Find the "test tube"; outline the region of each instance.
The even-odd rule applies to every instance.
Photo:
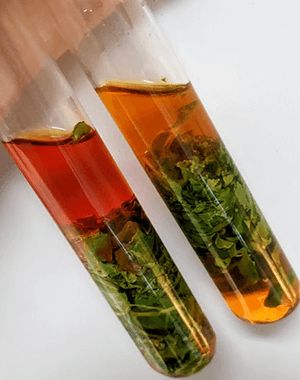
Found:
[[[135,196],[110,155],[96,131],[81,108],[71,88],[55,63],[41,51],[34,37],[14,15],[7,11],[4,17],[0,17],[0,72],[3,95],[0,105],[0,139],[31,186],[45,206],[123,325],[145,358],[154,369],[168,376],[186,376],[196,372],[209,363],[214,353],[215,335],[210,325],[176,266]]]
[[[239,318],[254,323],[270,323],[281,319],[286,316],[297,306],[299,298],[299,282],[280,245],[243,179],[180,64],[162,35],[144,0],[120,0],[109,14],[101,15],[101,4],[92,0],[73,0],[71,4],[77,6],[89,31],[74,50],[99,97],[111,114],[145,170],[172,213],[230,308]],[[67,39],[69,34],[65,27],[63,34]]]

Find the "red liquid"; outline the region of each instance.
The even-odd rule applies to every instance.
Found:
[[[91,217],[100,218],[109,213],[112,209],[117,208],[125,201],[129,200],[134,195],[96,132],[92,131],[82,142],[73,143],[70,137],[60,138],[51,138],[51,131],[44,130],[41,137],[41,130],[26,135],[26,138],[17,138],[4,144],[29,182],[54,218],[61,227],[74,224],[78,220]]]

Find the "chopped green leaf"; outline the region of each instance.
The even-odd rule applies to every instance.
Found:
[[[247,193],[245,190],[244,186],[239,182],[238,182],[235,187],[235,195],[239,203],[243,206],[245,210],[247,210],[249,206],[249,203]]]
[[[176,128],[180,126],[186,122],[188,120],[191,115],[191,114],[195,109],[199,103],[198,99],[180,108],[178,112],[178,116],[176,121],[174,125],[173,124],[173,128]]]
[[[74,128],[72,134],[72,138],[73,142],[78,142],[82,140],[86,137],[91,133],[93,129],[87,124],[83,121],[82,121],[78,123],[77,123]]]
[[[228,271],[237,282],[245,285],[245,291],[249,292],[249,286],[254,286],[265,278],[264,270],[260,270],[260,265],[268,265],[263,255],[269,255],[277,263],[281,261],[276,254],[276,240],[228,153],[220,140],[183,133],[175,137],[173,133],[164,132],[155,139],[147,157],[148,173],[197,253],[212,276],[218,277],[221,272]],[[179,109],[178,118],[174,126],[178,127],[185,123],[196,106],[198,102],[193,102]]]
[[[258,241],[261,241],[265,247],[267,246],[271,243],[272,239],[271,233],[270,229],[264,220],[262,218],[257,224],[255,229],[253,233],[253,238]]]
[[[253,285],[259,281],[260,277],[260,276],[258,272],[256,264],[250,256],[247,250],[248,249],[243,248],[239,251],[242,256],[238,264],[238,267],[241,274],[247,281],[247,285]]]
[[[86,243],[91,251],[97,256],[98,256],[103,260],[107,262],[112,262],[112,248],[110,236],[106,233],[98,233],[96,234],[91,236],[85,239]]]
[[[267,297],[264,303],[266,307],[270,307],[271,308],[276,307],[280,305],[282,301],[283,292],[282,289],[278,283],[277,285],[275,285],[271,288]]]
[[[234,245],[235,244],[231,241],[224,239],[223,239],[218,235],[216,239],[215,244],[218,249],[223,249],[227,250],[233,247]]]
[[[205,323],[205,319],[195,300],[177,268],[136,200],[134,199],[123,204],[122,208],[114,210],[101,222],[91,223],[91,218],[87,218],[88,235],[83,238],[85,249],[85,254],[88,270],[118,316],[142,349],[146,357],[156,365],[158,361],[162,369],[169,374],[175,376],[184,375],[189,368],[202,368],[208,357],[200,351],[197,343],[191,338],[190,329],[182,318],[182,314],[188,313],[188,319],[193,321],[192,326],[195,334],[201,333],[201,326]],[[98,225],[99,231],[91,233],[90,224]],[[82,231],[85,222],[81,219],[80,225]]]

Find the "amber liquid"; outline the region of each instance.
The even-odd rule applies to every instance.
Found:
[[[4,144],[31,185],[56,221],[96,283],[150,365],[158,371],[170,376],[183,376],[197,372],[210,361],[214,353],[215,339],[214,333],[197,303],[125,180],[118,169],[97,133],[93,129],[78,142],[74,142],[70,134],[60,132],[54,129],[23,132],[11,141]],[[135,304],[135,297],[139,296],[142,288],[143,295]],[[175,347],[174,340],[179,347]]]
[[[169,150],[175,140],[179,141],[177,151],[181,149],[185,160],[191,158],[191,154],[188,149],[184,150],[184,143],[179,143],[188,137],[197,139],[204,137],[216,142],[220,141],[218,134],[193,88],[190,84],[184,85],[176,85],[161,83],[157,84],[131,83],[116,83],[110,82],[96,89],[99,96],[117,123],[122,132],[163,197],[164,196],[156,181],[159,176],[164,177],[164,173],[160,173],[159,164],[155,170],[149,170],[149,160],[153,162],[157,161],[157,155]],[[233,312],[240,318],[255,323],[267,323],[276,321],[288,315],[298,303],[298,280],[274,236],[273,241],[273,249],[276,244],[276,254],[280,259],[280,263],[274,261],[270,250],[266,247],[260,247],[256,262],[257,268],[260,274],[260,280],[251,285],[246,280],[235,268],[223,270],[215,266],[212,256],[206,253],[196,251]],[[182,224],[182,220],[176,213],[176,208],[172,209],[173,206],[166,197],[164,199],[193,246],[195,246],[190,230]],[[278,305],[268,305],[267,299],[273,289],[280,289],[281,299]],[[236,226],[230,225],[236,230]],[[247,239],[251,241],[251,235]],[[189,218],[188,214],[185,219]]]

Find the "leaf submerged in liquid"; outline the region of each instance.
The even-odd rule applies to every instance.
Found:
[[[263,253],[272,256],[272,251],[267,252],[266,248],[272,246],[275,238],[265,220],[262,216],[252,196],[222,143],[218,140],[207,137],[198,137],[187,134],[174,138],[167,148],[162,146],[162,141],[169,141],[165,131],[162,139],[159,135],[152,145],[153,159],[149,156],[147,169],[150,175],[163,197],[182,227],[199,256],[204,258],[212,254],[215,268],[211,268],[210,272],[215,273],[234,270],[238,270],[245,286],[252,286],[263,279],[260,271],[256,262]],[[279,289],[271,288],[265,304],[268,307],[276,307],[281,303],[283,293]],[[178,126],[185,122],[197,104],[194,102],[187,105],[180,110],[176,124]]]
[[[185,308],[187,304],[192,317],[201,325],[204,318],[187,286],[165,248],[147,219],[137,202],[133,200],[124,204],[122,209],[115,210],[105,218],[106,229],[97,231],[85,238],[87,266],[89,271],[97,284],[114,305],[115,312],[129,323],[133,334],[135,329],[144,335],[144,349],[148,349],[149,339],[159,354],[164,366],[166,365],[170,374],[183,374],[194,366],[204,367],[207,359],[200,353],[198,348],[189,338],[189,332],[178,313],[178,309]],[[175,292],[180,300],[176,304],[168,297],[169,292]]]

